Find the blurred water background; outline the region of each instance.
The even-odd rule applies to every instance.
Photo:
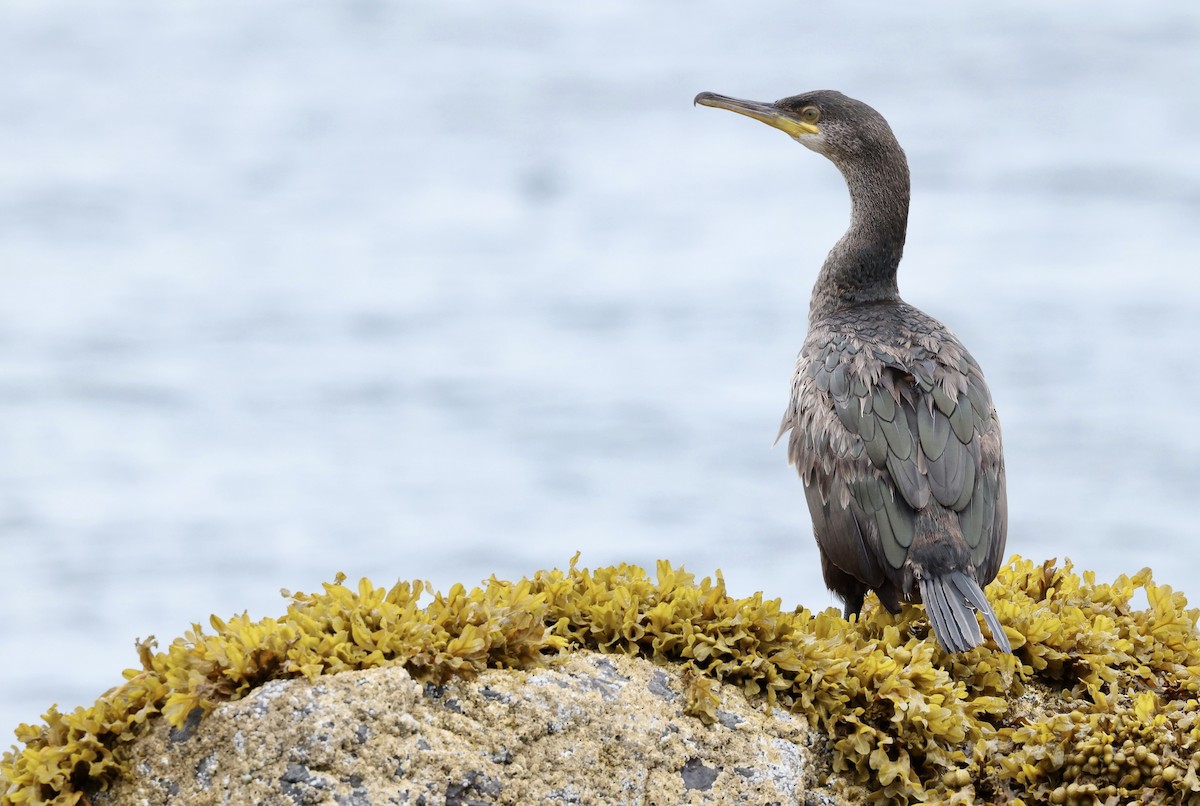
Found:
[[[815,270],[848,221],[845,188],[833,167],[768,127],[690,103],[700,89],[764,100],[835,87],[875,105],[891,121],[912,162],[914,202],[901,286],[905,297],[951,325],[985,367],[1006,430],[1012,551],[1038,559],[1069,556],[1106,579],[1150,565],[1161,579],[1200,597],[1200,538],[1193,515],[1200,479],[1196,346],[1200,338],[1200,4],[1018,1],[988,8],[946,3],[692,3],[382,2],[5,0],[0,11],[0,731],[92,700],[136,663],[133,640],[154,633],[165,643],[210,614],[281,615],[280,587],[311,591],[335,575],[430,579],[438,588],[565,565],[577,549],[586,565],[671,559],[702,575],[721,567],[733,594],[781,597],[786,606],[828,607],[800,485],[772,440],[785,404]]]

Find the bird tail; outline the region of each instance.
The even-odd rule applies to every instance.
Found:
[[[975,617],[975,611],[982,613],[994,640],[1002,652],[1011,653],[1011,647],[1004,631],[978,583],[968,574],[961,570],[953,570],[943,575],[918,579],[921,595],[935,635],[944,649],[949,652],[965,652],[983,643],[983,638],[978,622]]]

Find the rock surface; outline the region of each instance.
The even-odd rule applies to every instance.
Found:
[[[263,804],[267,806],[383,806],[479,806],[483,804],[630,804],[661,806],[680,804],[803,804],[813,806],[847,802],[818,787],[817,774],[827,768],[819,738],[801,718],[751,705],[737,689],[718,687],[717,723],[708,725],[682,712],[687,684],[678,670],[620,656],[579,653],[558,666],[529,672],[489,670],[470,681],[455,680],[441,687],[417,683],[401,667],[350,672],[317,679],[269,682],[240,701],[223,704],[206,717],[174,731],[160,721],[132,750],[131,775],[94,799],[96,804]]]

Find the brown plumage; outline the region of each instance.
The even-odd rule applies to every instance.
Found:
[[[780,129],[833,162],[845,177],[852,200],[851,226],[828,255],[812,292],[808,334],[799,354],[791,398],[779,434],[790,432],[787,455],[802,477],[827,586],[844,600],[846,617],[860,613],[866,592],[873,590],[890,612],[898,612],[901,601],[924,602],[935,635],[947,651],[965,651],[984,642],[974,611],[982,612],[997,647],[1008,653],[1010,644],[981,588],[998,573],[1006,541],[1007,509],[1000,427],[980,366],[946,326],[900,299],[895,277],[905,241],[909,200],[908,163],[887,122],[872,107],[833,91],[816,91],[764,105],[701,92],[695,102],[745,114]]]

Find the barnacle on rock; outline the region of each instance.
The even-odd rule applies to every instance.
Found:
[[[121,773],[126,749],[150,719],[161,716],[177,726],[271,679],[319,675],[397,664],[419,680],[436,683],[489,668],[532,669],[578,647],[642,657],[657,663],[682,665],[690,677],[685,709],[708,723],[716,719],[717,682],[803,715],[827,736],[833,774],[877,802],[1011,803],[1200,802],[1200,646],[1196,617],[1182,595],[1152,581],[1149,570],[1105,584],[1052,561],[1039,565],[1015,556],[1000,573],[989,596],[1015,650],[1012,656],[985,647],[949,656],[929,636],[921,609],[908,607],[895,617],[877,606],[849,625],[834,611],[782,610],[778,600],[729,597],[721,575],[700,580],[662,561],[654,578],[635,566],[545,571],[514,583],[491,578],[478,588],[431,594],[420,581],[379,589],[366,580],[351,588],[340,575],[319,594],[295,594],[281,619],[211,618],[212,634],[197,626],[159,652],[150,639],[137,645],[142,668],[125,672],[126,683],[102,695],[93,706],[64,714],[51,707],[40,726],[20,725],[17,746],[0,758],[0,804],[74,804]],[[1131,600],[1143,590],[1149,606],[1137,610]]]

